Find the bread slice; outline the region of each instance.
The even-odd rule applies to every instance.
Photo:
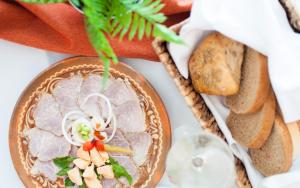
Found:
[[[291,138],[293,146],[293,160],[297,158],[300,154],[300,127],[297,122],[294,122],[286,124],[287,127],[289,131]]]
[[[242,145],[249,148],[260,148],[264,144],[268,137],[271,131],[273,124],[275,116],[275,97],[273,93],[274,92],[270,92],[268,99],[260,110],[254,113],[241,115],[242,114],[237,114],[231,111],[228,117],[226,122],[228,127],[229,128],[234,139]]]
[[[280,116],[276,116],[273,128],[269,138],[266,142],[261,148],[257,149],[249,149],[250,156],[255,167],[265,176],[269,176],[274,175],[279,173],[283,173],[288,171],[292,164],[292,156],[293,150],[291,137],[287,127],[284,123]]]
[[[269,76],[268,75],[267,58],[263,55],[256,51],[250,48],[247,48],[242,66],[242,74],[241,79],[240,88],[237,94],[230,96],[226,97],[225,102],[228,107],[234,112],[238,114],[244,114],[256,112],[264,103],[268,95],[270,86]]]
[[[200,44],[193,53],[189,61],[189,70],[193,86],[197,92],[215,95],[220,95],[225,96],[235,94],[239,89],[240,82],[241,66],[243,59],[244,49],[244,45],[229,38],[219,33],[215,32],[207,36]]]

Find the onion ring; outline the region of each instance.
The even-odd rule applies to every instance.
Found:
[[[83,145],[77,142],[75,142],[70,138],[69,137],[69,136],[66,130],[66,122],[69,116],[76,114],[79,114],[85,116],[85,114],[84,114],[80,111],[71,111],[67,113],[64,117],[62,121],[62,132],[67,141],[72,144],[78,146],[79,146]]]
[[[103,123],[105,123],[104,127],[105,127],[110,123],[112,116],[112,107],[110,102],[108,98],[102,94],[98,93],[92,93],[88,95],[84,100],[83,104],[85,104],[88,100],[91,97],[96,96],[101,98],[104,99],[107,104],[108,108],[108,113],[109,111],[108,115],[109,113],[107,120]],[[98,131],[96,127],[95,129]]]
[[[117,129],[117,124],[116,126],[117,123],[115,115],[112,116],[113,122],[113,129],[112,133],[109,138],[105,139],[103,142],[103,143],[107,143],[108,142],[113,138],[115,134]]]

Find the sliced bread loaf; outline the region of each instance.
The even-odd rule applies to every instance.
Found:
[[[280,116],[276,116],[273,128],[269,137],[266,142],[261,148],[257,149],[249,149],[250,156],[255,167],[265,176],[270,176],[275,174],[282,173],[288,171],[291,166],[292,162],[292,154],[293,150],[292,145],[292,141],[287,127],[284,123]]]
[[[207,36],[200,44],[193,53],[189,61],[189,70],[191,77],[192,83],[194,87],[197,92],[205,93],[215,95],[220,95],[225,96],[235,94],[239,89],[240,82],[241,66],[243,58],[244,50],[244,45],[225,36],[219,33],[215,32]]]
[[[267,64],[267,58],[258,52],[250,48],[247,48],[242,66],[242,70],[240,88],[237,94],[230,96],[226,97],[225,102],[228,107],[234,112],[238,114],[244,114],[256,112],[264,103],[268,95],[270,86]]]
[[[237,114],[231,111],[228,117],[226,122],[228,127],[229,128],[234,139],[242,145],[251,148],[260,148],[264,144],[268,137],[271,131],[273,124],[275,116],[275,95],[271,91],[265,103],[262,108],[258,111],[254,113],[250,114]]]

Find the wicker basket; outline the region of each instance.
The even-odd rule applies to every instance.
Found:
[[[173,60],[166,47],[166,42],[158,38],[153,41],[153,46],[161,61],[165,66],[168,72],[175,82],[176,85],[185,99],[187,103],[202,126],[205,131],[210,132],[219,136],[224,139],[225,139],[214,118],[212,114],[207,107],[203,99],[200,94],[195,91],[193,87],[190,79],[185,79],[179,72]],[[243,188],[250,188],[251,186],[244,167],[240,160],[236,158],[237,183],[238,187]],[[179,31],[184,22],[178,24],[171,27],[171,29],[177,32]]]
[[[210,132],[219,136],[225,140],[224,136],[219,128],[215,119],[210,111],[206,105],[201,95],[196,92],[193,87],[190,79],[185,79],[179,72],[166,46],[166,42],[158,38],[156,38],[153,42],[154,49],[158,55],[160,60],[165,66],[168,72],[173,79],[176,85],[181,93],[184,97],[187,103],[205,131]],[[289,19],[292,27],[296,32],[300,30],[300,15],[296,12],[294,7],[291,5],[290,0],[280,0],[281,3],[286,11],[288,19]],[[244,166],[239,159],[235,158],[237,178],[237,183],[238,187],[243,188],[248,188],[252,187],[249,180]],[[178,24],[171,27],[171,29],[178,33],[184,23],[184,22]]]

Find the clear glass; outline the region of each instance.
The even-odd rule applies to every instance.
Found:
[[[210,133],[204,133],[198,126],[181,126],[175,130],[174,141],[175,141],[168,155],[167,162],[167,168],[166,170],[171,182],[175,184],[177,187],[184,188],[236,188],[236,174],[233,154],[227,144],[220,138]]]

